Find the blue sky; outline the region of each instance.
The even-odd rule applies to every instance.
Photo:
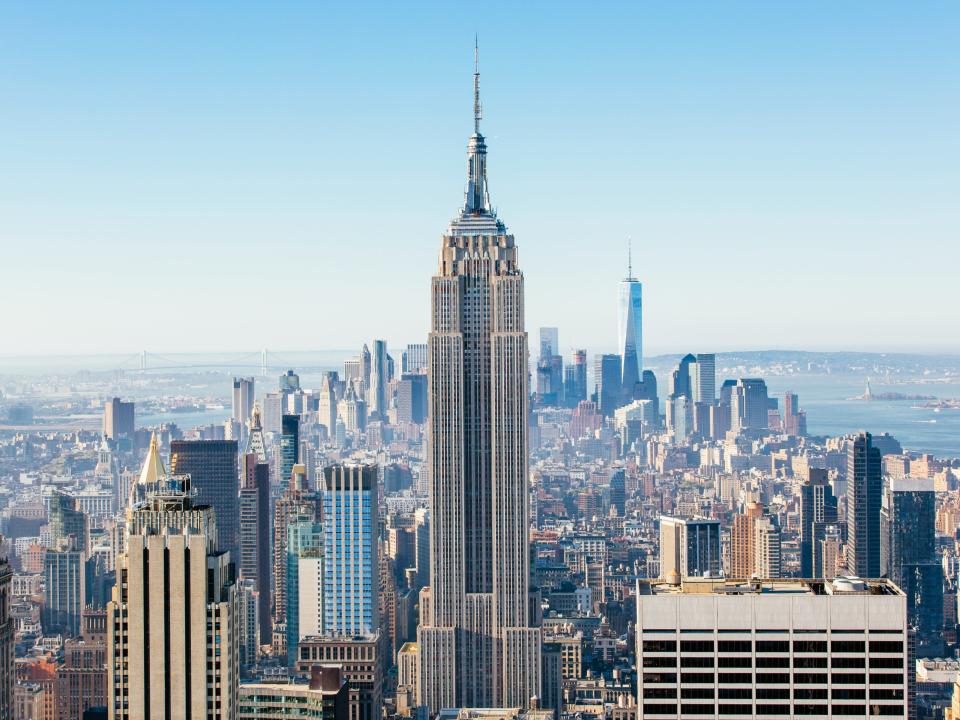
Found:
[[[616,284],[625,271],[627,236],[633,237],[635,272],[645,284],[645,342],[649,352],[778,348],[960,351],[960,307],[955,286],[960,260],[960,5],[954,2],[656,3],[429,3],[5,3],[0,8],[0,299],[3,315],[0,354],[343,348],[380,335],[394,345],[423,339],[429,323],[429,277],[435,271],[440,234],[462,200],[466,141],[471,129],[472,43],[478,32],[492,199],[519,243],[527,284],[527,326],[559,325],[561,347],[613,348]]]

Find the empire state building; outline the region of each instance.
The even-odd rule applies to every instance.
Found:
[[[423,594],[418,634],[419,702],[433,714],[446,707],[529,707],[531,698],[540,696],[540,630],[530,625],[528,602],[529,550],[528,527],[528,340],[524,325],[523,280],[514,239],[491,207],[487,184],[487,149],[480,131],[479,71],[474,69],[474,132],[468,142],[468,178],[463,206],[442,237],[438,271],[432,280],[432,321],[429,339],[429,453],[431,488],[430,568],[431,586]]]

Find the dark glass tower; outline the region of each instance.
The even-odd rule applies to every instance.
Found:
[[[870,433],[862,432],[853,439],[848,448],[847,467],[847,525],[848,569],[854,574],[862,578],[878,578],[881,572],[880,551],[880,516],[882,489],[881,456],[879,450],[873,447]]]
[[[218,535],[218,547],[230,552],[231,560],[238,557],[240,520],[239,511],[238,443],[234,440],[206,440],[202,441],[171,441],[170,474],[191,476],[190,486],[197,492],[195,503],[209,505],[215,510]]]

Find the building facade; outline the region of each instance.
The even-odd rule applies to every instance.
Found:
[[[429,343],[430,422],[428,439],[431,489],[431,585],[427,597],[426,621],[417,630],[421,671],[420,703],[435,713],[449,707],[527,707],[531,698],[540,696],[540,632],[529,620],[528,461],[528,338],[524,327],[523,280],[514,239],[492,209],[487,186],[487,150],[480,128],[479,72],[475,73],[475,128],[468,145],[468,179],[464,205],[442,238],[439,269],[432,281],[432,316]]]
[[[906,597],[890,582],[837,579],[829,583],[789,580],[743,582],[701,579],[670,585],[639,581],[637,591],[637,655],[638,679],[637,718],[829,717],[908,717],[910,665]]]

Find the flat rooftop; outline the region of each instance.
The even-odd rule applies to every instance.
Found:
[[[904,595],[897,586],[887,579],[864,579],[852,577],[839,577],[833,580],[805,579],[748,579],[698,578],[683,578],[679,584],[662,579],[638,581],[638,595],[780,595]]]

